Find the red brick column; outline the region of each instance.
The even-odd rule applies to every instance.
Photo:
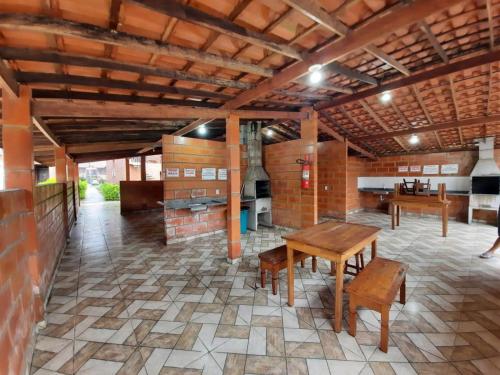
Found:
[[[63,147],[54,147],[55,166],[56,172],[56,182],[61,183],[66,183],[68,179],[67,174],[67,166],[66,149],[63,145]]]
[[[24,225],[26,236],[26,250],[28,258],[28,266],[33,285],[33,292],[35,300],[33,311],[33,319],[37,321],[43,319],[43,299],[40,294],[41,273],[38,252],[39,247],[37,233],[37,228],[34,213],[33,193],[35,180],[34,171],[33,129],[31,115],[31,89],[25,86],[20,86],[19,97],[15,97],[6,90],[2,91],[2,135],[4,155],[5,185],[7,189],[22,189],[26,191],[27,208],[28,212],[24,217]],[[14,271],[22,273],[22,268]]]
[[[126,178],[125,176],[126,181],[130,181],[130,165],[129,158],[125,158],[125,170]]]
[[[239,131],[239,117],[231,114],[226,120],[226,141],[227,163],[228,175],[227,184],[227,225],[228,247],[228,260],[232,263],[239,259],[241,255],[240,230],[240,149],[239,142],[240,138]]]
[[[302,151],[303,155],[300,157],[310,161],[310,187],[307,189],[301,189],[301,225],[303,229],[318,223],[318,154],[317,150],[318,128],[318,117],[317,112],[312,110],[312,108],[303,108],[302,111],[308,113],[308,118],[301,121],[301,138],[303,142]]]

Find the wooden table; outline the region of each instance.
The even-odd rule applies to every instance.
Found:
[[[390,200],[391,218],[391,226],[393,230],[400,224],[401,207],[405,207],[422,209],[429,208],[436,208],[441,211],[442,225],[442,236],[446,238],[448,229],[448,207],[451,202],[446,199],[446,188],[445,184],[438,184],[438,191],[437,195],[409,195],[401,194],[400,184],[395,184],[394,197]]]
[[[288,305],[293,307],[294,301],[294,272],[293,251],[297,250],[305,253],[323,258],[335,263],[336,281],[335,306],[334,317],[335,315],[335,331],[340,333],[342,325],[342,312],[344,265],[345,261],[364,249],[367,245],[371,244],[371,258],[376,257],[376,242],[378,234],[381,230],[377,227],[358,224],[329,221],[282,236],[286,240],[287,250],[288,292]]]

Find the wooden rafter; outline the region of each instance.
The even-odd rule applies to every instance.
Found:
[[[18,82],[23,83],[44,83],[74,85],[80,86],[103,87],[109,88],[141,91],[158,92],[179,95],[183,95],[191,97],[210,98],[225,100],[231,99],[232,96],[212,91],[189,89],[178,87],[174,87],[158,84],[142,82],[118,80],[114,80],[106,78],[96,78],[83,76],[67,75],[62,75],[47,73],[39,73],[17,72],[15,76]]]
[[[461,117],[459,107],[456,96],[453,79],[450,74],[448,77],[449,86],[451,95],[451,97],[455,112],[457,121],[459,121]],[[464,143],[462,131],[460,127],[458,127],[457,130],[459,136],[460,144],[463,145]]]
[[[375,78],[369,75],[347,67],[336,62],[333,62],[323,67],[323,69],[330,72],[342,75],[351,79],[367,83],[373,85],[378,85],[378,80]]]
[[[144,104],[107,103],[79,102],[44,100],[35,100],[32,105],[32,111],[35,116],[50,117],[58,117],[113,118],[129,118],[158,119],[175,118],[179,119],[202,118],[208,119],[219,118],[225,118],[231,113],[243,118],[256,119],[291,119],[300,120],[306,117],[308,113],[302,112],[271,111],[261,110],[230,110],[222,108],[206,108],[192,107],[186,110],[186,107],[165,105],[155,106]]]
[[[366,101],[362,100],[359,103],[363,108],[370,116],[383,130],[387,132],[391,132],[391,130],[387,124],[383,121],[369,105]],[[394,139],[404,151],[408,151],[408,149],[401,140],[397,137],[393,137]]]
[[[363,127],[344,107],[340,106],[338,108],[343,115],[353,124],[360,130],[365,133],[367,134],[367,132]]]
[[[486,8],[488,20],[489,36],[489,41],[490,49],[493,50],[495,46],[494,24],[494,23],[492,11],[492,7],[491,0],[486,0]]]
[[[86,144],[85,143],[79,144],[73,144],[65,146],[69,154],[79,154],[101,152],[117,151],[132,150],[137,150],[148,145],[148,143],[142,142],[98,142],[100,143]]]
[[[326,28],[342,37],[344,37],[352,31],[336,17],[331,15],[323,9],[321,7],[316,0],[282,0],[287,4]],[[391,66],[405,75],[409,75],[410,71],[406,67],[374,45],[368,44],[362,47],[363,49],[387,64]]]
[[[63,145],[61,141],[59,139],[52,131],[44,122],[41,118],[35,116],[31,118],[33,123],[40,132],[52,143],[57,147],[62,147]]]
[[[180,19],[187,22],[197,24],[220,33],[227,35],[270,50],[277,53],[299,60],[303,59],[300,52],[293,48],[265,34],[250,30],[222,18],[215,17],[196,8],[184,5],[177,1],[149,0],[132,0],[135,2],[150,9],[163,14]]]
[[[492,64],[489,64],[488,69],[488,95],[486,101],[486,115],[490,115],[491,111],[491,97],[492,93],[493,77],[493,71]]]
[[[405,87],[432,79],[444,76],[464,70],[490,63],[500,60],[500,49],[466,59],[455,62],[419,73],[386,83],[383,83],[377,87],[374,87],[348,95],[333,99],[328,102],[321,102],[313,106],[315,110],[319,110],[340,105],[367,98],[379,94],[383,92]]]
[[[421,109],[424,114],[429,125],[433,125],[433,121],[431,116],[427,108],[418,88],[415,84],[411,86],[411,91],[416,99]],[[434,136],[441,150],[444,149],[442,141],[439,135],[438,131],[433,131]]]
[[[75,22],[66,20],[23,14],[13,14],[5,13],[0,15],[0,26],[11,29],[45,33],[61,36],[75,37],[111,45],[140,50],[151,53],[170,56],[188,60],[200,62],[233,70],[246,72],[262,76],[270,77],[273,73],[271,69],[262,68],[252,64],[217,55],[211,53],[201,52],[196,49],[165,43],[160,43],[155,40],[119,31],[112,31],[93,25]]]
[[[461,128],[482,125],[480,124],[496,123],[500,122],[500,115],[491,115],[482,117],[463,119],[463,120],[440,123],[436,123],[432,125],[428,126],[415,128],[406,130],[396,131],[359,137],[356,138],[355,141],[374,140],[384,139],[401,136],[422,133],[431,132],[456,128]]]
[[[20,48],[2,47],[0,50],[0,57],[4,59],[55,63],[108,70],[113,70],[137,73],[144,75],[154,76],[206,84],[217,86],[230,87],[240,89],[248,89],[253,86],[247,83],[211,76],[207,76],[175,70],[171,70],[147,65],[126,62],[122,62],[107,58],[92,57],[68,53],[64,53],[55,51],[39,50]]]
[[[14,75],[14,72],[10,68],[5,62],[0,60],[0,88],[7,91],[12,95],[19,97],[19,85]]]
[[[343,143],[346,142],[348,147],[373,160],[374,160],[378,159],[376,155],[367,151],[363,148],[348,140],[339,134],[334,130],[324,124],[320,121],[319,124],[319,130],[329,135],[333,138]]]
[[[420,30],[424,33],[436,52],[437,52],[443,61],[444,63],[448,63],[449,59],[445,51],[439,42],[434,34],[425,20],[421,20],[423,21],[420,21],[419,26]]]

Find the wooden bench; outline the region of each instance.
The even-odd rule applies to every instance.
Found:
[[[358,306],[365,307],[377,311],[381,314],[381,333],[380,348],[383,352],[387,352],[388,347],[389,321],[389,311],[393,301],[399,289],[400,292],[400,303],[405,304],[405,281],[408,265],[395,261],[383,258],[377,257],[372,260],[346,288],[349,295],[349,335],[356,336],[356,310]]]
[[[276,248],[260,253],[259,255],[261,274],[261,287],[264,288],[266,284],[266,270],[270,271],[272,275],[272,291],[275,296],[277,293],[277,283],[279,271],[287,268],[287,248],[285,244]],[[310,257],[310,255],[294,250],[294,263],[301,262],[301,267],[304,267],[306,258]],[[314,255],[312,258],[312,271],[316,273],[317,265],[317,260]]]

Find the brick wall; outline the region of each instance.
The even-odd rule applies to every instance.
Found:
[[[139,210],[158,209],[162,207],[157,202],[162,201],[164,196],[163,191],[164,186],[164,181],[120,181],[120,210],[121,214]]]
[[[314,182],[319,177],[314,175],[314,168],[311,168],[310,180],[311,182],[311,188],[306,190],[301,188],[301,165],[295,162],[299,158],[304,159],[307,155],[312,156],[311,146],[305,144],[302,139],[290,141],[264,146],[264,166],[270,177],[271,183],[273,224],[278,225],[295,228],[300,228],[305,225],[304,221],[310,219],[304,218],[303,214],[311,211],[310,197]],[[317,161],[311,158],[313,162]]]
[[[202,168],[227,168],[226,146],[225,142],[221,142],[183,137],[163,135],[163,155],[162,170],[165,174],[166,168],[179,168],[179,178],[164,177],[164,200],[183,199],[189,199],[193,197],[207,197],[222,198],[227,196],[227,180],[201,180]],[[209,207],[207,211],[193,212],[188,209],[165,209],[165,226],[166,240],[176,240],[226,229],[226,206],[219,206]],[[243,179],[246,169],[246,148],[241,145],[241,174]],[[192,168],[196,170],[196,177],[184,177],[184,168]],[[220,191],[218,196],[216,190]]]
[[[35,205],[34,209],[37,226],[39,248],[38,253],[39,263],[41,267],[41,272],[40,289],[42,297],[46,298],[55,267],[60,253],[64,250],[66,243],[66,229],[64,219],[64,213],[67,209],[64,203],[65,199],[72,204],[73,198],[64,194],[65,184],[59,183],[55,184],[44,185],[35,187],[33,195]],[[73,211],[68,211],[68,215],[73,215]]]
[[[329,141],[327,142],[318,143],[318,210],[320,216],[331,216],[339,218],[345,218],[347,207],[346,186],[347,188],[347,144],[336,141]]]
[[[357,182],[359,176],[365,176],[366,164],[365,160],[357,157],[349,156],[347,160],[347,173],[346,196],[346,207],[347,213],[355,212],[362,209],[362,204],[360,195],[358,192]]]
[[[30,226],[28,222],[32,215],[30,194],[23,190],[0,191],[0,327],[0,352],[2,356],[0,363],[0,374],[17,375],[22,373],[29,360],[30,345],[32,341],[37,303],[33,289],[34,281],[29,270],[31,266],[29,257],[30,237],[28,230]]]

